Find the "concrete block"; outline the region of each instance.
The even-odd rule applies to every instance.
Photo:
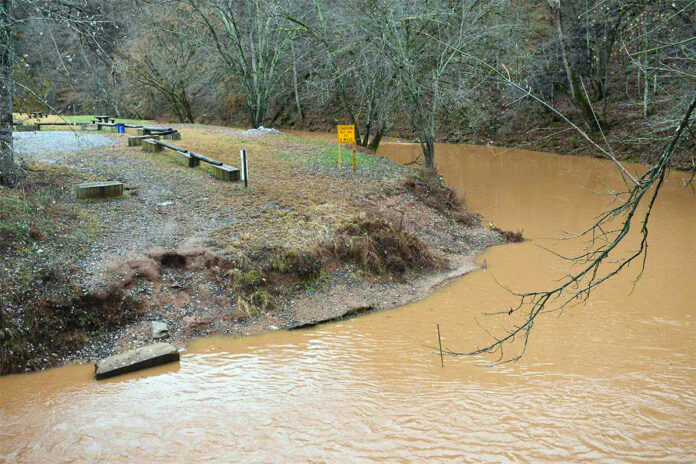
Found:
[[[151,133],[151,131],[149,129],[139,128],[136,131],[138,136],[139,135],[150,135]]]
[[[157,136],[147,135],[145,136],[129,136],[128,139],[128,145],[129,147],[136,146],[142,146],[142,141],[145,139],[155,139],[159,140],[161,136]]]
[[[86,131],[98,131],[99,129],[99,125],[95,124],[86,124],[81,126],[81,130]]]
[[[95,199],[121,197],[123,194],[124,183],[116,181],[109,181],[107,182],[99,182],[83,183],[76,186],[76,197],[79,199]]]
[[[174,132],[176,133],[168,134],[164,135],[163,138],[165,140],[181,140],[181,134],[178,132]]]
[[[142,142],[143,150],[151,152],[161,152],[163,149],[163,147],[157,143],[156,143],[154,139],[150,138],[147,138],[142,140]]]
[[[158,343],[108,357],[95,364],[95,373],[96,379],[103,379],[175,361],[179,361],[180,355],[176,347],[167,343]]]
[[[239,181],[241,177],[239,169],[228,165],[217,166],[215,165],[211,165],[211,172],[213,176],[221,180],[228,181]]]
[[[179,162],[184,162],[187,166],[192,168],[200,166],[200,160],[191,156],[187,153],[183,153],[178,151],[174,151],[175,159]]]

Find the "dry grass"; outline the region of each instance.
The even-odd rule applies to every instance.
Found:
[[[505,242],[512,243],[517,243],[525,241],[522,231],[509,231],[501,229],[491,223],[489,226],[490,229],[501,234]]]
[[[404,168],[376,156],[373,164],[365,163],[357,174],[346,168],[340,173],[333,165],[317,166],[307,161],[335,147],[330,143],[304,140],[289,136],[242,137],[237,130],[217,127],[195,126],[181,126],[182,139],[175,144],[234,166],[240,166],[239,150],[247,150],[250,168],[249,189],[245,190],[239,186],[221,185],[216,198],[208,200],[218,208],[225,207],[239,219],[216,233],[216,237],[226,249],[235,248],[248,251],[264,247],[309,249],[361,209],[360,199],[368,192],[382,190],[384,183],[396,182],[403,176]]]
[[[415,236],[395,227],[391,222],[371,214],[357,216],[340,227],[332,239],[324,244],[324,248],[341,261],[358,263],[366,270],[376,274],[383,274],[387,273],[402,274],[410,269],[418,269],[431,268],[443,264],[442,260],[434,255],[427,246]]]
[[[457,197],[453,190],[445,186],[443,181],[435,169],[431,169],[424,168],[418,170],[403,183],[406,190],[414,194],[426,205],[440,212],[446,216],[450,217],[467,226],[478,226],[480,217],[467,211],[464,202]]]

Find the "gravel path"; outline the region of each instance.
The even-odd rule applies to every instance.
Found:
[[[235,219],[235,211],[226,209],[222,203],[208,200],[221,195],[235,194],[236,186],[218,181],[199,169],[193,170],[173,162],[170,154],[159,157],[141,156],[141,149],[126,149],[125,137],[74,133],[66,131],[47,131],[45,132],[15,134],[15,139],[25,159],[68,168],[82,176],[86,180],[114,180],[124,182],[126,193],[123,198],[107,201],[88,202],[69,200],[72,204],[79,204],[84,213],[99,220],[100,228],[98,234],[100,238],[78,262],[88,286],[93,286],[103,282],[103,273],[109,264],[140,255],[155,247],[173,248],[194,237],[205,238],[210,231],[227,225]]]

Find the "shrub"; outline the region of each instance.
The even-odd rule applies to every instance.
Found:
[[[392,223],[387,220],[365,215],[357,217],[337,230],[335,237],[329,242],[324,245],[325,249],[335,255],[338,259],[348,262],[360,263],[364,269],[376,274],[383,274],[387,272],[402,274],[408,269],[417,268],[430,268],[438,266],[442,263],[441,259],[435,256],[423,242],[415,236],[394,227]]]

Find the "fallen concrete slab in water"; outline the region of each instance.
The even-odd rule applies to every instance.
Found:
[[[97,380],[103,379],[135,371],[180,360],[180,355],[176,347],[168,343],[157,343],[108,357],[95,364],[95,376]]]
[[[341,314],[305,321],[296,321],[294,326],[288,328],[288,330],[297,330],[311,328],[323,324],[345,320],[373,311],[377,308],[373,305],[365,305],[356,307],[346,308]]]

